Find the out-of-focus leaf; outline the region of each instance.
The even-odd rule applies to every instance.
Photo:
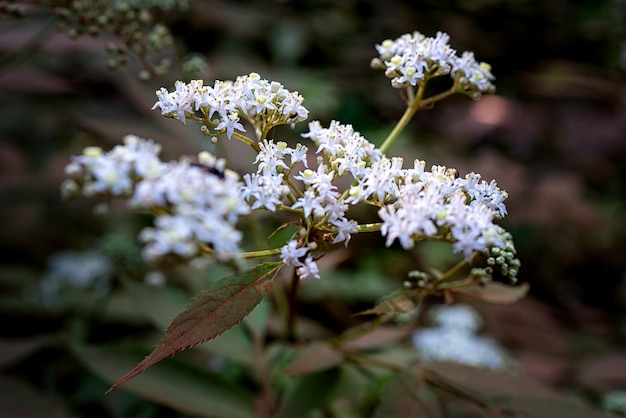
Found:
[[[479,396],[486,400],[495,397],[507,397],[520,396],[544,398],[559,398],[554,392],[528,376],[519,373],[499,372],[457,364],[441,362],[429,364],[422,368],[429,382],[458,389],[461,391]]]
[[[272,281],[276,273],[284,263],[274,262],[261,264],[248,271],[234,274],[216,282],[204,291],[193,298],[190,306],[183,312],[177,316],[167,330],[165,337],[160,341],[151,353],[111,387],[110,391],[148,369],[148,368],[169,356],[218,336],[242,320],[269,293]]]
[[[513,303],[524,297],[528,293],[529,287],[528,282],[518,286],[511,286],[496,282],[492,282],[482,286],[467,286],[448,290],[469,296],[486,302],[506,304]]]
[[[522,416],[526,418],[571,417],[599,418],[608,416],[596,411],[576,401],[562,397],[536,380],[522,374],[516,374],[505,372],[498,372],[450,363],[437,363],[422,368],[428,382],[457,396],[464,397],[469,400],[474,399],[494,410],[508,411],[515,416]]]
[[[17,418],[21,417],[36,418],[68,418],[72,416],[56,399],[38,391],[25,382],[11,377],[4,376],[0,376],[0,414],[4,417],[8,417]]]
[[[298,417],[305,416],[309,411],[326,405],[330,403],[338,381],[340,377],[340,370],[337,368],[332,368],[319,373],[304,376],[298,379],[286,394],[284,400],[281,410],[281,416],[288,417]]]
[[[296,352],[296,357],[290,365],[283,373],[295,376],[309,374],[322,371],[337,366],[343,359],[343,353],[339,350],[334,348],[328,344],[323,342],[316,342]]]
[[[368,365],[368,363],[373,366],[390,370],[403,370],[415,363],[417,359],[417,356],[414,348],[397,345],[394,345],[377,351],[365,353],[346,352],[346,357],[351,358],[357,358],[362,365]]]
[[[401,314],[405,314],[414,310],[418,305],[402,291],[394,291],[378,304],[372,308],[355,314],[356,315],[377,315],[391,319]]]
[[[518,397],[514,398],[508,398],[502,399],[497,402],[498,406],[504,410],[511,411],[517,416],[532,418],[552,418],[556,417],[579,418],[609,418],[613,416],[603,412],[596,411],[576,400],[572,399],[551,399],[527,397]]]
[[[12,340],[4,339],[0,340],[0,368],[11,365],[16,362],[28,356],[46,344],[50,343],[49,338],[34,338],[32,339]]]
[[[135,304],[155,326],[161,329],[166,329],[174,318],[182,311],[189,302],[189,297],[182,291],[169,287],[157,288],[151,287],[135,282],[126,281],[123,286],[128,289],[133,298]]]
[[[265,300],[260,302],[246,318],[244,318],[243,324],[255,341],[264,341],[267,329],[267,324],[271,311],[271,304]]]
[[[375,412],[375,418],[399,418],[426,417],[433,418],[441,416],[440,411],[430,402],[425,402],[424,385],[415,373],[401,373],[394,377],[387,387],[382,397],[381,402]]]
[[[124,385],[124,389],[139,396],[189,414],[200,417],[221,418],[239,417],[246,418],[255,416],[251,399],[245,392],[220,378],[220,376],[174,358],[170,358],[154,366],[149,374],[140,376]],[[107,382],[114,382],[119,375],[130,368],[142,358],[141,350],[129,348],[108,346],[109,347],[73,347],[73,351],[86,366],[94,373]]]
[[[407,337],[412,331],[410,328],[406,328],[385,326],[379,326],[369,332],[347,342],[341,345],[342,349],[350,351],[367,350],[371,350],[378,349],[390,344],[395,343]]]

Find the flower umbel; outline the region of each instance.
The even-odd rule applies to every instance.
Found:
[[[435,165],[427,171],[425,161],[415,160],[412,167],[405,168],[403,157],[389,157],[384,153],[415,111],[455,92],[467,93],[476,97],[493,90],[493,77],[487,64],[476,62],[471,51],[459,55],[449,44],[449,36],[441,32],[431,38],[416,32],[376,45],[379,56],[372,64],[384,69],[393,86],[409,89],[408,111],[380,148],[349,125],[332,120],[327,128],[318,121],[310,121],[308,132],[301,135],[314,145],[314,158],[308,158],[309,146],[267,138],[272,127],[303,121],[309,116],[301,95],[286,89],[280,82],[264,80],[256,73],[240,76],[233,81],[215,81],[210,86],[202,80],[176,81],[173,92],[161,87],[156,93],[158,99],[153,108],[184,123],[190,120],[202,123],[204,134],[234,137],[250,145],[256,152],[256,169],[239,177],[225,168],[225,161],[207,153],[173,162],[162,162],[158,157],[160,145],[129,135],[125,143],[106,153],[98,148],[89,148],[80,156],[74,157],[66,172],[70,178],[62,185],[65,195],[80,194],[90,196],[126,198],[132,208],[155,213],[155,224],[140,233],[146,259],[152,261],[171,256],[187,260],[208,252],[221,261],[236,260],[241,252],[239,247],[243,234],[235,228],[238,219],[252,211],[283,212],[296,228],[284,247],[266,252],[294,267],[299,278],[320,277],[317,260],[339,243],[348,246],[353,234],[380,231],[389,247],[397,241],[405,249],[411,249],[418,241],[429,239],[451,243],[454,252],[461,253],[468,264],[479,262],[472,274],[483,284],[494,273],[514,280],[519,266],[509,234],[494,223],[506,215],[506,192],[500,189],[495,181],[487,182],[474,172],[460,178],[456,169]],[[423,98],[423,89],[430,78],[450,74],[454,87],[444,94]],[[361,204],[378,207],[379,223],[361,224],[349,214],[350,207]],[[254,128],[255,137],[246,136],[245,121]]]

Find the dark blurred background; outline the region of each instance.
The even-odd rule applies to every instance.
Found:
[[[458,168],[462,175],[474,170],[509,192],[508,216],[501,224],[513,234],[522,264],[519,279],[532,285],[529,297],[511,306],[475,304],[486,320],[486,331],[508,349],[526,372],[563,391],[596,400],[608,391],[626,389],[626,136],[626,4],[623,0],[549,1],[511,0],[401,1],[190,1],[187,6],[154,14],[169,25],[178,45],[161,53],[175,57],[168,73],[140,82],[141,62],[131,54],[128,64],[113,71],[107,70],[109,35],[69,37],[67,29],[57,30],[59,19],[53,8],[31,3],[17,3],[26,14],[20,18],[5,12],[0,18],[0,293],[1,338],[16,340],[68,332],[67,313],[39,308],[33,295],[49,268],[49,258],[60,251],[90,248],[106,239],[132,247],[134,234],[145,220],[128,217],[114,206],[108,218],[94,218],[92,201],[62,202],[58,191],[69,156],[94,143],[110,149],[128,132],[160,141],[168,158],[212,147],[195,126],[179,124],[150,110],[158,87],[171,88],[174,80],[185,77],[176,58],[196,54],[209,64],[200,76],[208,83],[254,71],[301,93],[312,118],[326,124],[333,118],[352,125],[371,141],[380,144],[405,109],[403,101],[382,73],[369,68],[375,44],[417,30],[428,36],[447,31],[454,49],[474,51],[477,59],[492,64],[497,93],[476,102],[460,95],[439,103],[432,109],[419,112],[389,153]],[[338,266],[343,269],[369,269],[358,259],[377,258],[375,266],[390,275],[445,260],[439,249],[418,249],[403,258],[377,240],[356,238],[351,245],[351,261]],[[28,360],[31,366],[10,362],[10,370],[28,375],[35,364],[44,374],[32,377],[39,387],[58,389],[65,379],[76,386],[78,372],[68,363],[50,364],[50,359],[68,359],[59,349],[41,352]],[[250,158],[229,142],[230,167],[242,169],[249,166]],[[275,131],[276,138],[296,141],[307,124],[292,129],[285,127]],[[117,324],[114,334],[132,333],[134,328]]]

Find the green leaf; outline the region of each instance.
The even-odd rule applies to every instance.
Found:
[[[295,376],[309,374],[322,371],[339,365],[343,359],[343,353],[324,342],[316,342],[301,349],[296,352],[296,358],[284,372],[286,374]]]
[[[513,303],[525,297],[528,292],[530,287],[527,283],[517,286],[511,286],[496,282],[492,282],[482,286],[477,285],[471,286],[466,286],[447,290],[463,294],[487,302],[505,304]]]
[[[280,416],[287,417],[301,417],[306,416],[306,413],[312,410],[326,405],[330,402],[340,376],[340,370],[337,368],[332,368],[319,373],[307,375],[299,378],[286,394],[283,403]]]
[[[234,274],[216,282],[204,291],[194,297],[189,307],[175,318],[168,328],[164,337],[150,354],[110,388],[107,393],[136,376],[142,373],[150,367],[169,356],[218,336],[239,322],[264,298],[268,295],[273,278],[282,265],[282,261],[259,265],[245,272]]]
[[[165,405],[178,411],[200,417],[215,418],[255,418],[255,414],[252,402],[248,394],[230,383],[223,380],[220,376],[178,359],[170,358],[154,366],[150,373],[126,383],[125,390],[143,398]],[[134,365],[143,356],[141,349],[118,346],[95,347],[73,346],[72,350],[88,369],[107,382],[112,382],[122,373]]]

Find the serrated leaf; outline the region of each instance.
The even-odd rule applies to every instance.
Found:
[[[286,370],[284,370],[284,374],[296,376],[299,375],[304,375],[322,371],[331,368],[340,364],[343,359],[343,353],[324,342],[317,342],[301,349],[296,352],[296,357]]]
[[[141,308],[147,318],[160,330],[166,329],[175,317],[184,310],[189,301],[188,296],[180,290],[169,288],[151,288],[137,282],[124,282],[125,287],[133,296],[135,300],[135,305]],[[239,324],[226,331],[218,337],[206,342],[198,347],[201,351],[224,358],[233,362],[251,367],[255,366],[254,348],[251,340]],[[261,303],[251,313],[246,320],[260,307]]]
[[[526,296],[529,290],[529,286],[527,283],[517,286],[511,286],[496,282],[492,282],[482,286],[475,285],[473,286],[466,286],[447,290],[466,295],[487,302],[505,304],[513,303]]]
[[[150,374],[142,375],[126,384],[124,389],[136,395],[193,416],[211,418],[228,418],[233,417],[252,418],[256,416],[250,395],[241,389],[226,381],[216,374],[175,358],[171,358],[154,366]],[[72,351],[87,368],[106,382],[112,382],[141,358],[142,354],[141,349],[120,345],[99,347],[73,346]]]
[[[319,373],[304,376],[298,379],[285,396],[280,416],[287,417],[304,417],[311,410],[327,405],[330,401],[335,390],[340,377],[340,370],[337,368],[332,368]]]
[[[261,264],[245,272],[233,274],[212,284],[209,288],[194,297],[189,307],[175,318],[168,328],[164,337],[150,354],[110,388],[107,393],[136,376],[142,373],[150,367],[169,356],[216,337],[239,322],[264,298],[268,295],[273,278],[282,265],[282,262]]]

